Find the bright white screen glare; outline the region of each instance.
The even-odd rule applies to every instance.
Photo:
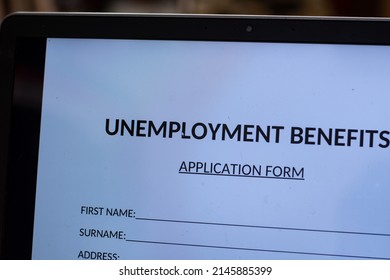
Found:
[[[33,258],[38,259],[379,259],[390,258],[390,176],[390,134],[389,129],[390,47],[343,45],[119,40],[49,39],[47,45],[42,112],[33,244]]]

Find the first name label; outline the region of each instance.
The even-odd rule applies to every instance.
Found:
[[[84,205],[80,207],[80,214],[85,215],[106,216],[113,216],[122,217],[135,218],[135,211],[132,209],[112,208],[104,207],[88,206],[84,206]]]

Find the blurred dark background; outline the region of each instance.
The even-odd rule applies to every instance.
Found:
[[[289,15],[337,16],[387,17],[390,16],[390,0],[0,0],[0,19],[11,12],[20,11],[53,11],[76,12],[111,12],[150,13],[201,13],[216,14],[220,13],[227,14]]]

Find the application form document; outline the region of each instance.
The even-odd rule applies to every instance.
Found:
[[[60,39],[52,38],[47,40],[33,243],[33,259],[329,259],[390,259],[390,179],[388,172],[390,165],[389,97],[390,47],[319,44],[252,43],[137,40]]]

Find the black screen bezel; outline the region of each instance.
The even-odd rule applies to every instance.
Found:
[[[232,16],[151,15],[97,14],[14,14],[4,20],[1,27],[0,52],[1,65],[0,106],[2,136],[0,140],[0,199],[1,232],[0,255],[2,259],[31,259],[36,180],[38,159],[39,135],[46,41],[47,38],[91,38],[122,39],[187,40],[216,41],[307,43],[379,45],[390,45],[390,21],[383,19],[307,18]],[[25,98],[27,93],[31,98]]]

